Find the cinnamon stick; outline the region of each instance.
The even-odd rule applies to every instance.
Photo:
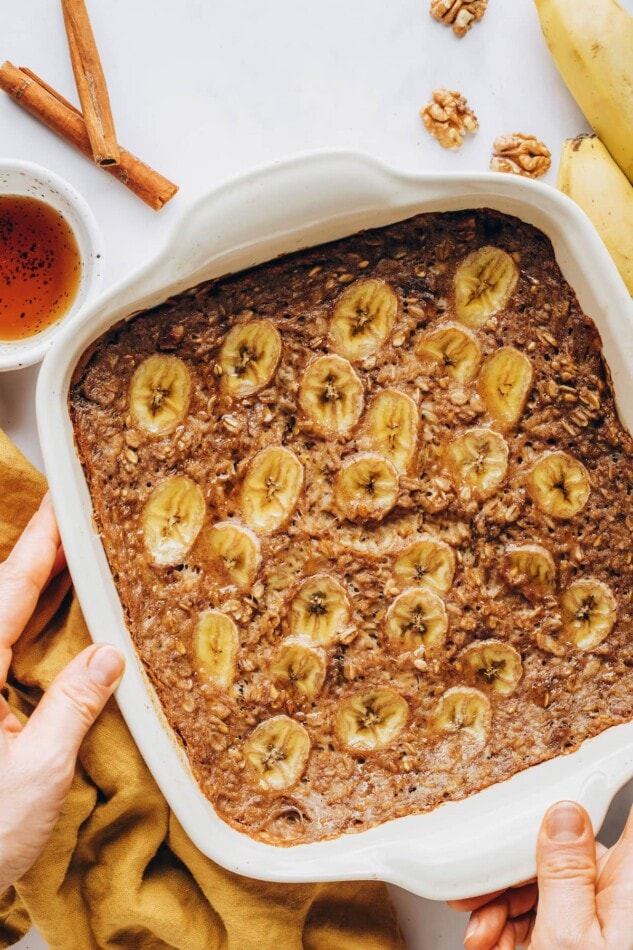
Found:
[[[51,87],[25,67],[17,68],[7,60],[0,68],[0,87],[32,115],[72,146],[88,157],[92,157],[92,150],[85,122],[80,112]],[[115,177],[153,209],[159,210],[176,194],[178,187],[123,148],[120,148],[120,164],[102,166],[107,173]]]
[[[72,67],[95,163],[103,166],[119,163],[120,157],[105,78],[96,44],[84,0],[62,0],[62,8]]]

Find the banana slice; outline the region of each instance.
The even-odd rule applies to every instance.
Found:
[[[251,528],[262,533],[269,533],[281,527],[290,517],[298,501],[303,486],[304,472],[302,465],[292,451],[280,446],[272,446],[257,453],[251,461],[241,489],[241,507],[246,521]]]
[[[339,471],[334,484],[334,498],[342,516],[354,521],[380,520],[395,506],[398,495],[398,474],[392,463],[382,456],[374,453],[360,453],[345,463]]]
[[[221,522],[212,526],[204,537],[204,551],[210,558],[213,564],[230,583],[242,589],[248,589],[253,584],[261,562],[260,542],[254,533],[244,526],[231,522]]]
[[[186,476],[172,476],[161,483],[154,489],[145,505],[142,515],[142,527],[144,543],[154,562],[159,565],[176,565],[190,549],[195,541],[202,527],[206,512],[205,500],[200,487]]]
[[[461,436],[450,443],[446,451],[446,463],[455,486],[465,485],[471,488],[476,498],[483,500],[491,496],[505,478],[508,460],[508,447],[503,437],[489,428],[483,427],[469,429]]]
[[[282,344],[279,332],[271,322],[266,320],[255,320],[248,323],[235,325],[227,334],[218,354],[218,363],[222,370],[222,386],[233,397],[244,397],[259,391],[269,383],[277,370],[282,351]]]
[[[305,728],[296,721],[285,715],[278,715],[262,722],[257,726],[244,742],[244,755],[252,777],[263,790],[276,791],[289,788],[299,780],[305,769],[310,753],[310,738]]]
[[[460,736],[482,744],[487,740],[491,726],[491,709],[489,700],[485,694],[475,688],[461,686],[448,689],[439,700],[432,719],[433,728],[438,732],[451,736]]]
[[[202,613],[195,627],[193,637],[193,646],[199,665],[199,671],[207,679],[219,687],[228,688],[233,682],[235,675],[237,654],[239,646],[239,638],[237,626],[231,618],[217,610],[211,609]]]
[[[516,688],[523,672],[521,657],[517,650],[509,644],[493,639],[488,639],[474,643],[466,649],[462,655],[464,664],[479,681],[484,683],[494,691],[504,696],[510,695]]]
[[[552,556],[549,551],[539,545],[533,544],[515,545],[507,547],[504,556],[504,576],[511,586],[520,588],[527,594],[539,599],[553,593],[556,579],[556,569]]]
[[[475,329],[482,326],[489,317],[503,308],[514,291],[518,280],[518,269],[513,259],[503,250],[490,246],[485,246],[469,254],[457,269],[454,278],[456,312],[459,320],[469,327]]]
[[[417,432],[419,419],[417,407],[413,400],[405,394],[396,390],[383,390],[372,398],[367,412],[366,421],[371,447],[390,461],[399,474],[405,474],[409,468],[415,452],[417,441]]]
[[[304,413],[325,433],[333,433],[346,434],[356,425],[362,413],[364,405],[364,396],[362,383],[348,360],[335,355],[317,357],[307,366],[299,390],[299,401]]]
[[[496,426],[503,432],[515,427],[523,412],[532,384],[533,372],[530,360],[523,354],[512,347],[502,347],[490,356],[483,364],[480,375],[479,389],[487,410]]]
[[[324,683],[326,671],[326,660],[324,651],[299,639],[288,639],[282,645],[275,655],[269,667],[269,672],[272,679],[277,686],[291,693],[298,693],[309,699],[314,698],[320,691]]]
[[[352,694],[341,702],[336,715],[336,725],[341,741],[351,749],[361,753],[384,747],[393,741],[405,726],[408,719],[409,712],[407,703],[394,689],[379,687]]]
[[[610,633],[615,623],[617,615],[617,605],[614,595],[606,584],[594,578],[588,578],[577,581],[568,588],[561,598],[563,631],[567,638],[581,650],[588,651],[599,645]]]
[[[429,589],[417,587],[409,589],[397,596],[387,611],[385,623],[385,636],[390,647],[397,652],[404,652],[420,650],[427,652],[440,646],[444,641],[448,625],[448,620],[444,604],[438,595]]]
[[[398,299],[394,290],[386,283],[377,279],[368,279],[356,282],[349,286],[336,303],[330,326],[330,332],[334,342],[334,348],[342,356],[351,360],[362,360],[374,353],[381,347],[391,333],[396,319],[398,308]]]
[[[459,383],[464,384],[471,382],[476,376],[481,359],[481,353],[479,345],[473,333],[465,328],[455,323],[448,323],[424,335],[416,348],[416,354],[421,361],[437,363],[450,376]]]
[[[562,451],[547,452],[537,461],[528,474],[526,485],[528,493],[534,502],[548,515],[563,519],[571,518],[583,509],[588,500],[590,493],[590,484],[589,473],[582,463],[574,457]]]
[[[289,612],[289,624],[292,635],[309,639],[312,643],[326,645],[335,642],[349,625],[351,611],[347,592],[339,582],[327,574],[318,574],[308,578],[300,585],[291,602]]]
[[[156,435],[166,434],[174,429],[182,420],[188,409],[191,391],[191,379],[185,363],[174,355],[156,354],[147,358],[137,367],[130,382],[129,399],[130,412],[135,424],[146,431]]]
[[[441,593],[446,593],[450,590],[453,580],[455,569],[455,555],[449,545],[428,535],[423,535],[404,549],[397,558],[394,565],[394,573],[396,580],[401,587],[426,586]]]

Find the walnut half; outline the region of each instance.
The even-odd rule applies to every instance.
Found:
[[[546,173],[551,166],[551,154],[545,145],[534,136],[520,133],[516,133],[511,135],[498,137],[493,144],[493,153],[490,163],[491,170],[520,175],[526,177],[537,178]]]
[[[456,36],[463,37],[470,29],[474,22],[481,20],[486,10],[488,0],[431,0],[430,13],[437,20],[443,22],[447,25],[452,27]]]
[[[478,121],[474,113],[469,107],[466,100],[458,91],[443,89],[436,89],[432,94],[433,100],[422,109],[420,114],[427,130],[437,138],[442,147],[449,149],[459,149],[463,143],[463,135],[469,132],[474,133],[478,128]]]

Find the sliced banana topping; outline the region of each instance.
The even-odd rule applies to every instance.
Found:
[[[212,526],[204,536],[204,552],[227,582],[243,589],[248,589],[253,584],[261,562],[261,552],[259,539],[250,529],[233,522],[221,522]]]
[[[471,382],[476,376],[481,360],[481,353],[479,345],[473,333],[467,329],[455,323],[448,323],[424,335],[416,348],[416,354],[421,361],[438,364],[441,369],[459,383],[464,384]]]
[[[465,667],[472,673],[479,683],[504,696],[511,694],[516,688],[523,672],[521,657],[517,650],[509,644],[493,639],[488,639],[473,643],[464,652],[462,656]]]
[[[479,384],[480,393],[486,405],[486,409],[497,427],[503,431],[511,429],[517,424],[523,412],[532,384],[533,373],[531,361],[526,356],[513,347],[502,347],[485,360],[481,370]]]
[[[233,682],[235,675],[237,654],[239,646],[238,630],[234,621],[228,616],[217,610],[211,609],[202,613],[195,627],[193,637],[193,646],[199,665],[199,672],[216,686],[227,689]]]
[[[450,443],[446,451],[446,463],[455,486],[465,485],[471,489],[476,498],[483,500],[491,496],[505,478],[508,460],[508,446],[501,435],[485,427],[471,429]]]
[[[274,683],[282,689],[293,694],[300,694],[307,698],[312,699],[319,693],[324,683],[326,671],[326,658],[323,650],[299,639],[288,639],[281,646],[274,657],[269,668],[270,675]]]
[[[199,486],[186,476],[172,476],[161,483],[154,489],[145,505],[142,515],[142,526],[144,543],[154,562],[159,565],[173,565],[178,563],[190,549],[195,541],[202,527],[206,512],[204,496]]]
[[[385,622],[385,634],[388,645],[397,652],[404,652],[420,650],[427,652],[438,648],[444,641],[448,625],[448,620],[444,604],[437,594],[425,588],[410,588],[397,596],[388,609]]]
[[[281,446],[272,446],[257,453],[251,461],[241,489],[241,507],[247,524],[256,531],[263,533],[270,533],[285,524],[292,514],[298,501],[303,486],[304,474],[303,466],[293,452]]]
[[[526,485],[528,493],[534,502],[548,515],[563,519],[571,518],[583,509],[588,500],[590,493],[590,484],[589,473],[581,462],[567,453],[560,451],[546,453],[537,461],[528,474]]]
[[[551,553],[540,545],[532,544],[507,546],[504,556],[504,575],[511,586],[520,588],[527,594],[539,598],[553,594],[556,578],[556,569]]]
[[[437,704],[432,721],[433,728],[439,732],[451,736],[460,736],[483,744],[487,740],[491,726],[491,709],[489,700],[485,694],[474,688],[461,686],[451,688],[444,693]]]
[[[222,385],[232,397],[244,397],[257,392],[269,384],[277,369],[282,351],[282,344],[279,332],[271,322],[266,320],[255,320],[248,323],[235,325],[228,333],[223,342],[218,355],[218,363],[222,370]]]
[[[398,311],[398,298],[393,289],[383,281],[376,279],[367,279],[356,282],[348,287],[336,303],[330,326],[330,331],[336,351],[345,358],[352,360],[362,360],[374,353],[380,348],[392,332]]]
[[[336,714],[336,724],[339,736],[343,743],[351,749],[361,753],[384,747],[394,740],[407,723],[409,712],[407,703],[396,691],[384,686],[355,693],[342,701]]]
[[[503,308],[514,291],[518,280],[518,269],[512,257],[500,248],[485,246],[469,254],[457,269],[454,278],[456,312],[459,320],[469,327],[475,329],[482,326],[489,317]]]
[[[442,541],[427,535],[423,535],[399,553],[394,565],[394,577],[401,587],[426,586],[441,593],[446,593],[451,588],[455,570],[455,555],[449,545]]]
[[[129,399],[130,413],[135,424],[146,431],[155,435],[163,435],[173,430],[183,419],[188,409],[191,391],[191,379],[185,363],[175,356],[164,354],[157,354],[147,358],[137,367],[130,382]]]
[[[404,474],[408,471],[416,449],[419,417],[416,405],[408,395],[396,390],[383,390],[375,395],[370,402],[366,418],[367,427],[372,448],[390,461],[399,474]]]
[[[382,456],[374,453],[362,453],[353,457],[344,464],[337,475],[334,485],[334,497],[342,516],[354,521],[380,520],[395,506],[398,495],[398,474],[392,463]]]
[[[617,615],[617,605],[614,595],[607,585],[593,577],[577,581],[566,590],[561,599],[562,611],[563,632],[567,638],[581,650],[588,651],[599,645],[610,633],[615,623]]]
[[[364,396],[362,383],[348,360],[335,355],[317,357],[308,365],[303,375],[299,391],[299,399],[301,407],[310,420],[326,433],[346,434],[356,425],[362,413],[364,405]]]
[[[306,638],[313,643],[325,645],[335,642],[348,629],[351,611],[347,592],[337,580],[326,574],[318,574],[308,578],[300,585],[291,602],[289,612],[289,623],[292,636]]]
[[[262,722],[257,726],[244,742],[244,754],[251,775],[261,789],[275,791],[289,788],[299,780],[305,769],[310,753],[310,738],[305,728],[296,721],[285,715],[278,715]]]

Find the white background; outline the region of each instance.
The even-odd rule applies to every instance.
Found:
[[[222,181],[252,166],[313,147],[346,146],[362,149],[404,170],[486,170],[494,137],[518,131],[535,134],[552,150],[552,168],[543,180],[554,186],[562,140],[588,128],[559,77],[543,40],[532,0],[491,0],[485,18],[462,40],[429,16],[429,0],[267,0],[109,0],[103,3],[87,0],[107,79],[120,143],[180,185],[180,192],[160,214],[146,207],[114,179],[92,166],[0,93],[0,156],[39,162],[71,182],[88,200],[104,234],[106,288],[154,255],[191,201]],[[59,5],[51,0],[23,0],[13,4],[3,3],[0,15],[1,58],[29,67],[73,102],[77,102]],[[393,890],[410,950],[459,950],[466,921],[443,906]],[[479,117],[480,127],[459,152],[446,152],[426,132],[418,115],[433,89],[442,86],[461,91]],[[34,417],[34,389],[38,368],[0,375],[0,425],[41,468]],[[604,836],[607,841],[619,830],[633,793],[627,786],[610,811]],[[18,946],[32,950],[45,946],[33,931]],[[624,0],[624,6],[633,12],[633,0]]]

